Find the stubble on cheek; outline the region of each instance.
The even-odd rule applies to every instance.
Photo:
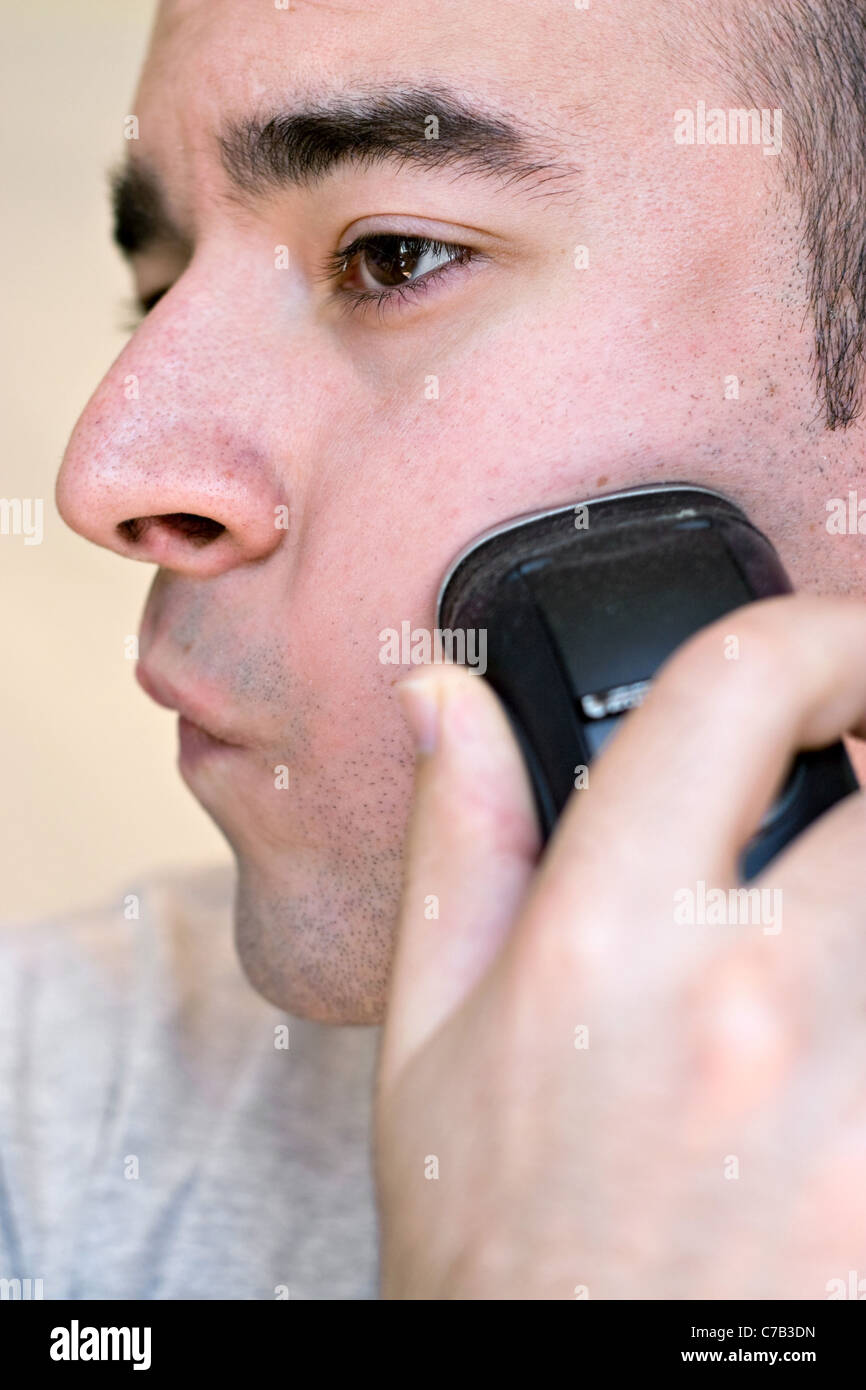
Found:
[[[300,623],[276,637],[248,630],[237,622],[238,594],[232,594],[233,610],[212,605],[197,612],[194,602],[164,628],[175,653],[181,649],[204,683],[220,691],[249,742],[237,755],[217,756],[189,769],[189,787],[226,836],[237,860],[236,945],[244,969],[253,987],[277,1006],[306,1017],[334,1023],[378,1023],[382,1019],[402,884],[402,852],[412,788],[413,758],[410,739],[393,694],[395,672],[356,658],[357,637],[350,634],[339,649],[347,653],[336,675],[332,669],[336,638],[331,634],[325,656]],[[370,625],[372,658],[378,657],[377,626]]]

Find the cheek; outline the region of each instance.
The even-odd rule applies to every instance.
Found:
[[[438,364],[416,359],[374,411],[356,412],[357,426],[351,440],[337,434],[323,445],[327,463],[306,481],[292,583],[292,666],[301,668],[331,712],[337,691],[344,702],[340,731],[326,730],[328,740],[359,740],[366,725],[394,713],[393,683],[410,668],[381,663],[384,630],[433,629],[437,591],[446,569],[458,551],[482,531],[519,513],[571,500],[577,490],[597,490],[604,482],[595,466],[598,428],[578,429],[580,417],[599,412],[610,421],[609,405],[598,390],[582,394],[571,341],[563,326],[549,324],[506,333]],[[425,377],[435,376],[438,389],[425,393]],[[564,343],[559,358],[549,347],[556,341]]]
[[[316,534],[315,556],[297,570],[291,596],[292,616],[287,628],[286,661],[298,700],[305,710],[304,740],[295,755],[308,777],[309,806],[335,802],[385,806],[407,798],[405,786],[413,761],[411,741],[395,695],[395,686],[411,667],[382,661],[383,643],[379,634],[406,621],[414,627],[433,625],[433,598],[425,581],[413,572],[413,550],[398,539],[399,521],[393,516],[379,518],[370,515],[360,527],[355,512],[331,510]]]
[[[403,753],[407,745],[392,686],[410,668],[381,664],[382,631],[433,628],[435,600],[443,574],[458,551],[481,532],[511,517],[619,487],[673,476],[720,482],[694,450],[726,409],[713,363],[705,371],[714,396],[698,403],[682,385],[714,330],[686,331],[675,314],[656,321],[636,295],[579,306],[561,294],[532,299],[450,347],[406,338],[399,361],[388,364],[388,388],[347,395],[320,439],[317,466],[299,481],[301,502],[292,573],[290,668],[321,705],[315,735],[334,759],[385,741]]]

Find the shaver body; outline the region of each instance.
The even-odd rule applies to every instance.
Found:
[[[640,703],[661,663],[694,632],[746,603],[792,590],[790,581],[772,544],[731,500],[709,489],[683,484],[667,484],[615,493],[513,521],[481,537],[459,555],[445,577],[439,595],[438,624],[441,629],[486,631],[486,677],[503,701],[527,762],[544,836],[548,837],[574,788],[576,770],[590,765],[626,713]],[[859,786],[842,742],[797,754],[780,796],[742,853],[740,873],[746,882],[822,812]]]

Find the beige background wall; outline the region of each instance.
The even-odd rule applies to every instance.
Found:
[[[175,716],[150,704],[133,679],[133,662],[124,658],[124,637],[135,632],[153,569],[99,551],[67,530],[53,507],[53,481],[66,439],[83,404],[122,345],[131,283],[111,245],[105,171],[123,151],[122,120],[129,113],[155,0],[3,0],[3,56],[0,60],[0,140],[2,144],[0,251],[5,281],[0,352],[0,497],[44,497],[44,541],[27,547],[20,536],[0,535],[0,918],[35,918],[114,897],[146,869],[228,860],[224,842],[185,789],[175,770]]]

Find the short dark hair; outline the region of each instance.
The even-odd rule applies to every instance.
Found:
[[[786,179],[800,206],[803,244],[808,260],[808,288],[815,333],[814,363],[817,387],[828,429],[846,428],[863,410],[866,333],[866,0],[739,0],[722,32],[717,12],[702,0],[695,7],[695,20],[719,58],[738,99],[750,107],[779,108],[783,112]]]

